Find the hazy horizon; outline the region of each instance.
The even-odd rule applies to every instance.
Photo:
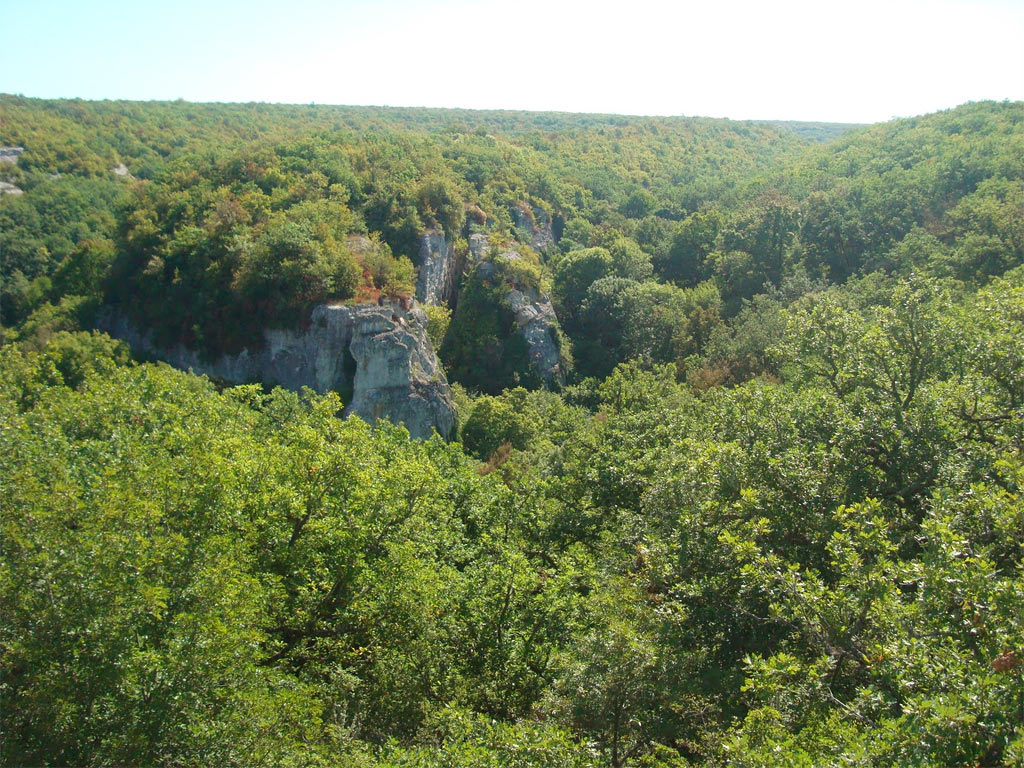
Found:
[[[124,98],[87,98],[75,96],[41,96],[19,92],[15,93],[0,91],[0,95],[44,101],[72,101],[146,104],[150,103],[240,106],[260,105],[289,107],[308,106],[347,109],[422,110],[464,112],[511,112],[533,114],[604,116],[630,118],[696,119],[731,120],[738,122],[774,122],[813,123],[844,125],[871,125],[866,122],[815,120],[772,117],[733,118],[696,114],[648,114],[602,111],[582,111],[551,109],[526,109],[494,107],[436,106],[420,104],[359,104],[316,102],[272,101],[251,100],[243,101],[216,100],[202,101],[182,98],[168,99]],[[961,106],[955,104],[934,111],[943,111]],[[919,115],[901,115],[889,119],[899,119]]]
[[[103,0],[85,5],[64,0],[10,1],[4,4],[11,34],[0,51],[0,91],[37,98],[224,103],[308,104],[726,118],[741,120],[870,123],[948,109],[969,101],[1024,99],[1024,4],[1002,0],[932,2],[867,0],[856,9],[798,0],[772,5],[741,0],[705,7],[700,4],[637,0],[623,12],[617,4],[525,0],[512,6],[445,0],[420,4],[411,0],[351,1],[297,0],[286,7],[259,2],[129,4],[121,0]]]

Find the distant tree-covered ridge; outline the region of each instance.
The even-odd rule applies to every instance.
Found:
[[[55,101],[2,97],[4,142],[26,146],[18,164],[1,167],[27,194],[3,196],[0,211],[4,280],[3,321],[15,328],[39,308],[79,295],[78,315],[101,301],[120,303],[164,342],[182,342],[213,354],[259,343],[264,326],[300,324],[313,304],[327,300],[364,300],[410,292],[421,231],[438,226],[455,249],[473,226],[500,237],[523,238],[514,213],[524,202],[550,220],[557,244],[541,255],[581,377],[606,374],[619,361],[642,359],[694,370],[714,337],[718,348],[746,302],[768,290],[803,290],[817,282],[839,283],[864,272],[917,270],[971,282],[1001,273],[1022,260],[1021,104],[975,103],[942,113],[855,129],[828,143],[806,142],[784,125],[704,119],[366,108]],[[570,280],[570,266],[594,247],[608,252],[614,263]],[[461,355],[457,377],[474,386],[488,363]],[[700,292],[696,305],[671,287]],[[703,377],[738,376],[736,371],[706,370]],[[675,328],[676,342],[667,341],[658,324]],[[129,176],[112,172],[122,162]]]
[[[649,124],[638,118],[455,111],[166,103],[47,101],[1,96],[2,141],[26,147],[19,163],[1,170],[27,194],[4,199],[5,325],[16,325],[42,303],[69,294],[99,293],[114,253],[102,241],[114,241],[120,261],[111,290],[116,299],[139,280],[150,283],[144,317],[158,329],[189,341],[193,326],[207,324],[202,312],[179,319],[176,291],[190,291],[197,302],[226,307],[277,300],[272,282],[299,278],[309,285],[286,299],[305,306],[328,295],[355,293],[342,238],[347,233],[377,232],[396,257],[416,257],[418,232],[436,223],[457,238],[469,203],[499,226],[510,227],[509,207],[531,198],[565,218],[581,214],[596,221],[628,222],[620,211],[678,217],[689,207],[736,184],[740,176],[765,167],[771,155],[798,149],[802,142],[767,126],[716,120],[662,119]],[[91,275],[53,285],[58,266],[79,249],[98,265]],[[165,318],[152,303],[154,293],[172,309]],[[331,244],[315,222],[330,219]],[[182,264],[181,250],[205,255]],[[112,170],[122,162],[129,175],[119,176]],[[628,204],[642,192],[646,195],[639,207]],[[272,262],[252,253],[267,248]],[[166,293],[165,281],[179,287]]]

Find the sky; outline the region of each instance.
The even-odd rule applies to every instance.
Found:
[[[621,0],[617,2],[570,0],[340,0],[223,0],[0,0],[0,92],[52,98],[223,101],[484,108],[849,122],[875,122],[953,107],[966,101],[1024,99],[1024,0],[703,0]]]

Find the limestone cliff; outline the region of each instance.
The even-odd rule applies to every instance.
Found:
[[[417,257],[418,275],[416,290],[416,300],[424,304],[438,304],[443,302],[454,308],[460,288],[460,279],[464,270],[486,259],[490,252],[487,233],[478,231],[473,232],[474,227],[467,225],[469,250],[468,261],[458,255],[442,228],[434,227],[421,232]],[[555,245],[551,219],[547,212],[538,207],[532,207],[524,202],[511,207],[511,216],[520,241],[526,243],[538,251],[546,251]]]
[[[502,300],[503,307],[512,313],[515,330],[525,342],[529,372],[549,390],[564,387],[566,372],[562,363],[562,354],[559,346],[560,332],[558,321],[549,297],[535,287],[517,281],[512,270],[504,267],[523,258],[514,250],[508,249],[492,260],[482,261],[477,267],[470,279],[483,281],[503,287]],[[488,256],[485,249],[482,256]]]
[[[420,237],[420,246],[418,254],[418,277],[416,289],[416,299],[424,304],[436,304],[445,303],[452,304],[458,289],[459,265],[451,243],[447,241],[444,231],[439,227],[424,231]]]
[[[455,419],[455,408],[448,384],[426,333],[427,319],[422,310],[414,305],[405,313],[400,306],[385,305],[376,311],[371,306],[358,313],[349,350],[355,362],[352,400],[345,415],[354,413],[371,423],[381,419],[404,424],[413,437],[425,438],[435,429],[445,438],[452,436]]]
[[[305,386],[321,393],[333,390],[352,395],[344,412],[346,416],[354,414],[371,423],[381,419],[404,424],[414,438],[426,438],[435,430],[446,438],[451,436],[456,415],[450,390],[426,333],[426,316],[416,304],[405,310],[399,302],[377,305],[338,306],[321,304],[313,310],[309,326],[304,330],[266,329],[262,348],[208,360],[182,345],[171,348],[155,347],[149,334],[134,327],[123,315],[108,311],[99,324],[101,329],[129,343],[134,354],[162,360],[177,368],[188,369],[233,383],[256,382],[297,390]]]
[[[561,352],[556,341],[559,332],[557,319],[552,304],[546,295],[541,295],[535,292],[524,292],[514,289],[507,293],[505,298],[514,314],[519,332],[526,341],[531,369],[536,376],[542,380],[547,389],[561,388],[565,383],[565,374],[561,361]]]
[[[468,244],[471,260],[474,264],[484,260],[490,254],[490,247],[487,235],[483,233],[478,232],[470,235],[468,239]]]

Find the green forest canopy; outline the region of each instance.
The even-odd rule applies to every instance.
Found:
[[[0,169],[25,194],[0,196],[4,344],[0,348],[0,728],[0,760],[9,765],[736,766],[1024,764],[1024,347],[1024,107],[1018,103],[974,103],[933,115],[811,135],[780,124],[702,119],[323,107],[42,101],[0,96],[0,144],[25,146],[20,162]],[[550,217],[559,238],[532,266],[554,303],[576,366],[563,392],[530,391],[489,377],[471,330],[502,326],[484,299],[461,305],[445,331],[460,408],[460,440],[410,441],[403,428],[338,419],[339,396],[230,386],[130,359],[123,345],[89,329],[96,308],[117,302],[164,339],[216,353],[256,343],[264,326],[301,323],[313,303],[409,293],[419,232],[438,224],[456,243],[482,215],[494,237],[516,239],[510,208],[524,202]]]

